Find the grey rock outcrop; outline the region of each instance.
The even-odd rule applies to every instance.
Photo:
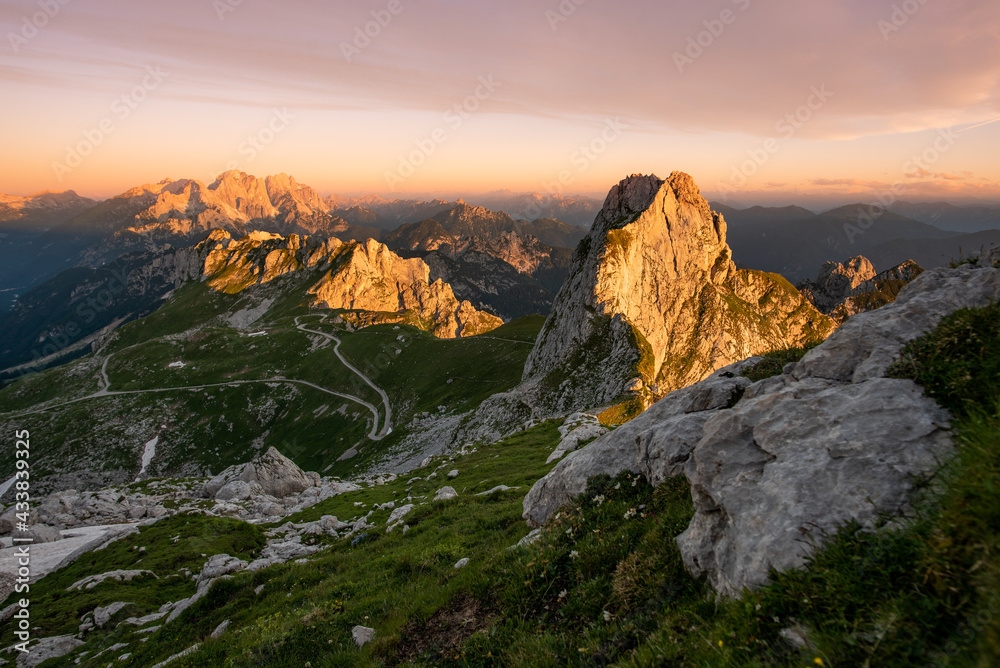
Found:
[[[132,603],[126,602],[116,602],[107,606],[94,608],[93,617],[94,623],[97,628],[102,628],[117,614]]]
[[[134,579],[147,576],[157,577],[152,571],[146,570],[116,570],[100,574],[89,576],[78,581],[69,587],[67,591],[90,589],[106,581],[110,580],[118,582],[129,582]]]
[[[69,635],[63,636],[44,638],[29,648],[30,652],[26,654],[20,654],[17,659],[16,664],[18,668],[32,668],[50,659],[58,658],[67,655],[85,643]]]
[[[199,585],[204,582],[213,580],[224,575],[234,573],[247,568],[248,564],[247,562],[226,554],[219,554],[211,557],[205,564],[197,577],[196,581]]]
[[[26,539],[30,538],[35,544],[42,544],[57,541],[62,538],[60,532],[57,528],[44,524],[36,524],[31,526],[25,531],[14,531],[12,535],[16,539]]]
[[[436,501],[445,501],[457,498],[458,494],[454,488],[450,486],[446,486],[441,488],[437,491],[433,500]]]
[[[1000,246],[994,246],[983,250],[979,258],[978,266],[991,267],[1000,267]]]
[[[224,485],[215,495],[215,499],[221,501],[237,501],[248,500],[253,497],[265,494],[263,488],[259,483],[249,483],[242,480],[235,480]]]
[[[315,485],[315,479],[304,472],[297,465],[271,446],[264,454],[248,463],[230,467],[205,484],[204,491],[207,497],[221,500],[249,498],[259,488],[260,492],[279,499],[299,493]],[[239,482],[246,483],[247,487],[239,486]],[[247,496],[240,496],[246,491]],[[220,493],[226,496],[220,498]]]
[[[752,358],[720,370],[704,381],[672,393],[623,426],[599,438],[583,448],[570,453],[548,474],[534,484],[523,502],[524,516],[531,526],[542,526],[557,509],[585,491],[588,478],[605,473],[612,476],[625,471],[644,475],[654,484],[683,473],[685,463],[701,437],[702,427],[713,413],[735,403],[752,383],[739,375],[745,368],[758,362],[761,358]]]
[[[947,415],[911,381],[879,378],[852,385],[811,378],[712,415],[684,472],[692,485],[696,514],[687,531],[676,539],[687,567],[694,575],[707,574],[714,588],[725,595],[738,595],[743,588],[765,583],[770,569],[784,570],[802,565],[816,541],[851,519],[870,527],[880,515],[906,515],[915,478],[931,473],[951,451]]]
[[[253,572],[264,569],[276,564],[281,564],[296,559],[307,557],[319,551],[321,547],[302,544],[302,536],[297,535],[278,540],[270,541],[261,553],[260,557],[247,566],[247,570]]]
[[[814,545],[850,519],[871,527],[882,517],[906,517],[910,512],[914,482],[934,472],[952,452],[948,414],[910,381],[885,377],[905,343],[933,329],[944,316],[965,307],[981,307],[1000,299],[1000,269],[965,267],[927,271],[902,290],[896,302],[849,319],[837,332],[782,374],[750,385],[746,379],[717,374],[707,381],[673,393],[628,424],[568,456],[532,489],[525,501],[525,517],[533,524],[542,524],[557,507],[583,490],[588,476],[627,470],[644,475],[654,483],[683,472],[691,483],[696,513],[687,530],[676,539],[686,565],[693,574],[706,575],[715,589],[728,596],[765,583],[770,569],[784,570],[801,566]]]
[[[375,635],[375,629],[369,627],[359,626],[354,627],[352,630],[352,636],[356,646],[360,648],[363,647],[374,639]]]
[[[569,452],[576,450],[582,442],[591,441],[607,433],[608,429],[602,426],[596,416],[582,413],[577,413],[568,417],[564,423],[559,429],[561,439],[557,447],[549,457],[546,463],[550,463],[559,459]]]
[[[391,513],[389,518],[386,522],[386,527],[392,527],[398,523],[401,522],[404,517],[414,510],[416,506],[412,504],[408,504],[396,509]]]
[[[942,317],[964,307],[982,307],[1000,298],[1000,270],[965,267],[957,270],[935,269],[922,275],[902,291],[894,304],[850,318],[838,331],[780,378],[754,386],[734,409],[711,418],[685,472],[693,486],[696,516],[677,541],[688,569],[697,574],[706,573],[716,590],[729,595],[765,582],[770,568],[781,570],[801,566],[809,550],[806,533],[819,540],[850,518],[870,527],[882,515],[907,515],[914,481],[930,473],[951,453],[947,414],[910,381],[885,378],[887,369],[905,343],[933,329]]]

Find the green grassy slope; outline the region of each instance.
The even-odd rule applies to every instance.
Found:
[[[171,664],[178,666],[693,666],[993,666],[1000,660],[1000,628],[994,610],[1000,595],[1000,487],[1000,384],[995,367],[1000,355],[1000,306],[952,315],[933,333],[907,347],[895,373],[914,378],[955,413],[959,452],[919,500],[916,520],[871,531],[848,525],[829,539],[803,569],[772,575],[772,584],[733,600],[714,600],[705,583],[687,576],[673,541],[692,517],[690,490],[684,479],[671,479],[655,489],[628,474],[591,479],[588,491],[556,516],[533,547],[507,550],[529,531],[519,516],[526,488],[552,467],[543,462],[558,440],[557,423],[549,422],[464,456],[440,460],[388,484],[336,497],[290,519],[307,522],[328,513],[348,521],[388,501],[421,504],[405,519],[410,531],[383,531],[391,510],[376,510],[369,520],[376,526],[349,540],[324,539],[326,548],[303,564],[287,564],[219,583],[208,596],[140,645],[122,629],[96,632],[89,638],[86,657],[78,653],[47,665],[65,665],[79,657],[83,666],[105,666],[108,658],[92,656],[103,647],[130,639],[131,665],[149,666],[200,642],[198,651]],[[251,557],[258,542],[250,532],[237,540],[197,527],[202,518],[174,518],[189,528],[151,533],[160,523],[124,546],[143,544],[164,575],[192,557],[188,534],[205,536],[204,555],[231,549]],[[71,614],[83,613],[53,586],[39,592],[38,616],[52,615],[52,631],[69,629]],[[165,598],[186,595],[172,579],[145,580],[137,609],[146,610]],[[127,549],[113,552],[115,561],[81,565],[72,578],[100,568],[130,566],[139,555]],[[350,635],[355,624],[376,628],[375,642],[356,649]],[[118,590],[96,591],[86,605],[105,605],[131,594]],[[437,488],[453,485],[460,497],[447,503],[431,501]],[[520,489],[481,497],[474,494],[503,484]],[[215,640],[209,634],[224,620],[232,621],[228,631]],[[470,566],[456,571],[455,562],[468,557]],[[183,536],[176,549],[170,538]]]
[[[235,295],[217,293],[201,282],[188,284],[152,315],[124,326],[100,353],[23,379],[0,391],[0,424],[12,424],[46,436],[35,448],[33,474],[38,477],[80,474],[70,480],[75,487],[126,482],[138,473],[144,442],[160,437],[151,472],[157,475],[203,475],[249,459],[259,450],[273,445],[304,468],[335,476],[356,473],[406,438],[414,415],[467,412],[492,393],[508,390],[519,382],[523,365],[543,320],[539,315],[523,318],[483,336],[444,341],[406,325],[380,325],[356,331],[334,324],[335,312],[306,308],[304,284],[293,276]],[[310,329],[327,332],[343,341],[341,353],[387,393],[393,411],[393,435],[375,444],[367,438],[374,418],[367,407],[304,385],[275,382],[225,385],[234,381],[297,380],[356,397],[378,408],[381,425],[385,413],[380,395],[340,362],[331,341],[296,329],[296,320]],[[29,415],[24,414],[88,396],[103,389],[101,366],[110,355],[106,368],[112,392],[169,391],[97,397]],[[256,309],[264,314],[248,331],[233,327],[233,315]],[[0,460],[0,479],[11,475],[14,458]],[[50,480],[35,489],[41,494],[54,484]],[[349,459],[340,458],[357,450],[362,454]],[[248,333],[266,331],[266,336],[248,337]]]

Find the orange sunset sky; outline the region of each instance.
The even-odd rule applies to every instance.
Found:
[[[286,172],[323,193],[451,196],[496,190],[601,194],[628,173],[688,171],[710,197],[740,204],[821,204],[873,199],[895,187],[902,199],[1000,202],[1000,10],[997,0],[711,0],[707,2],[579,0],[385,0],[355,1],[177,0],[167,3],[115,0],[7,0],[0,5],[1,193],[72,189],[96,198],[168,177],[207,180],[231,167],[259,175]]]

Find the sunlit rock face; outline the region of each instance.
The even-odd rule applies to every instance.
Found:
[[[371,240],[364,244],[329,239],[322,241],[293,234],[287,237],[263,232],[254,232],[239,240],[233,239],[227,231],[216,230],[195,250],[204,258],[203,276],[211,287],[222,292],[235,293],[255,285],[264,285],[284,276],[310,272],[308,294],[312,296],[314,305],[332,309],[380,314],[380,321],[407,321],[442,338],[456,338],[484,333],[502,325],[502,319],[479,311],[470,303],[456,298],[450,286],[442,281],[429,281],[429,267],[421,259],[403,259],[378,242]]]
[[[925,271],[911,259],[882,273],[877,273],[871,262],[863,256],[856,256],[844,263],[828,262],[822,266],[815,281],[809,280],[802,281],[797,288],[819,310],[841,323],[851,316],[883,306],[894,301],[900,290]]]
[[[771,350],[790,348],[825,339],[836,327],[833,320],[819,313],[792,285],[779,275],[735,268],[727,242],[725,219],[711,209],[690,176],[676,171],[666,181],[654,176],[633,175],[612,188],[590,232],[575,250],[568,276],[528,360],[521,385],[513,391],[496,395],[484,403],[462,433],[466,440],[486,440],[504,435],[520,422],[627,402],[645,407],[674,390],[696,383],[722,367]]]
[[[610,402],[631,391],[652,399],[705,378],[715,369],[770,350],[793,347],[824,338],[836,327],[780,276],[735,268],[726,239],[726,222],[720,214],[712,212],[690,175],[675,171],[666,181],[653,176],[631,176],[612,189],[588,237],[579,245],[567,280],[525,368],[524,380],[560,379],[554,402],[561,406],[588,407]]]

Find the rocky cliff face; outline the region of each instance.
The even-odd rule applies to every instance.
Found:
[[[421,257],[431,268],[432,280],[441,279],[451,284],[459,298],[479,304],[508,320],[535,313],[548,314],[555,296],[566,278],[572,251],[543,243],[532,234],[533,223],[514,221],[504,214],[495,214],[484,209],[462,205],[441,216],[455,233],[436,220],[431,219],[406,225],[382,237],[382,241],[391,248],[408,257]]]
[[[293,234],[287,237],[263,232],[256,232],[235,241],[228,232],[216,230],[195,250],[204,255],[204,275],[210,286],[220,291],[235,293],[254,285],[264,284],[286,275],[305,271],[314,272],[317,278],[308,291],[318,307],[383,315],[380,321],[408,321],[442,338],[454,338],[484,333],[501,325],[503,320],[479,311],[468,302],[458,300],[449,285],[440,280],[430,281],[430,268],[421,259],[403,259],[378,242],[371,240],[363,244],[332,239],[322,241]]]
[[[677,541],[689,571],[706,575],[719,592],[730,595],[766,582],[770,568],[782,570],[801,566],[811,550],[810,535],[819,541],[849,519],[871,527],[884,515],[907,515],[915,482],[935,471],[952,450],[947,413],[909,380],[886,378],[888,367],[906,343],[934,328],[941,318],[961,308],[985,306],[1000,299],[1000,269],[968,266],[928,271],[902,290],[896,303],[854,317],[784,374],[752,384],[738,374],[755,360],[748,360],[716,373],[701,383],[674,392],[631,422],[566,457],[531,489],[524,502],[525,517],[533,524],[543,524],[557,508],[585,489],[587,477],[629,470],[657,483],[684,474],[691,483],[696,515]]]
[[[706,377],[712,370],[769,350],[794,347],[825,338],[834,328],[834,322],[819,313],[780,276],[736,269],[727,243],[724,217],[711,211],[691,177],[675,171],[666,182],[654,176],[633,176],[623,181],[611,191],[591,231],[577,249],[568,277],[525,368],[524,381],[540,381],[551,389],[553,404],[583,408],[609,403],[632,390],[653,399]]]
[[[829,262],[822,266],[815,281],[806,280],[799,284],[798,289],[821,312],[841,322],[853,315],[878,308],[895,300],[901,288],[921,274],[924,270],[913,261],[908,261],[877,275],[871,262],[863,256],[856,256],[845,263]]]

